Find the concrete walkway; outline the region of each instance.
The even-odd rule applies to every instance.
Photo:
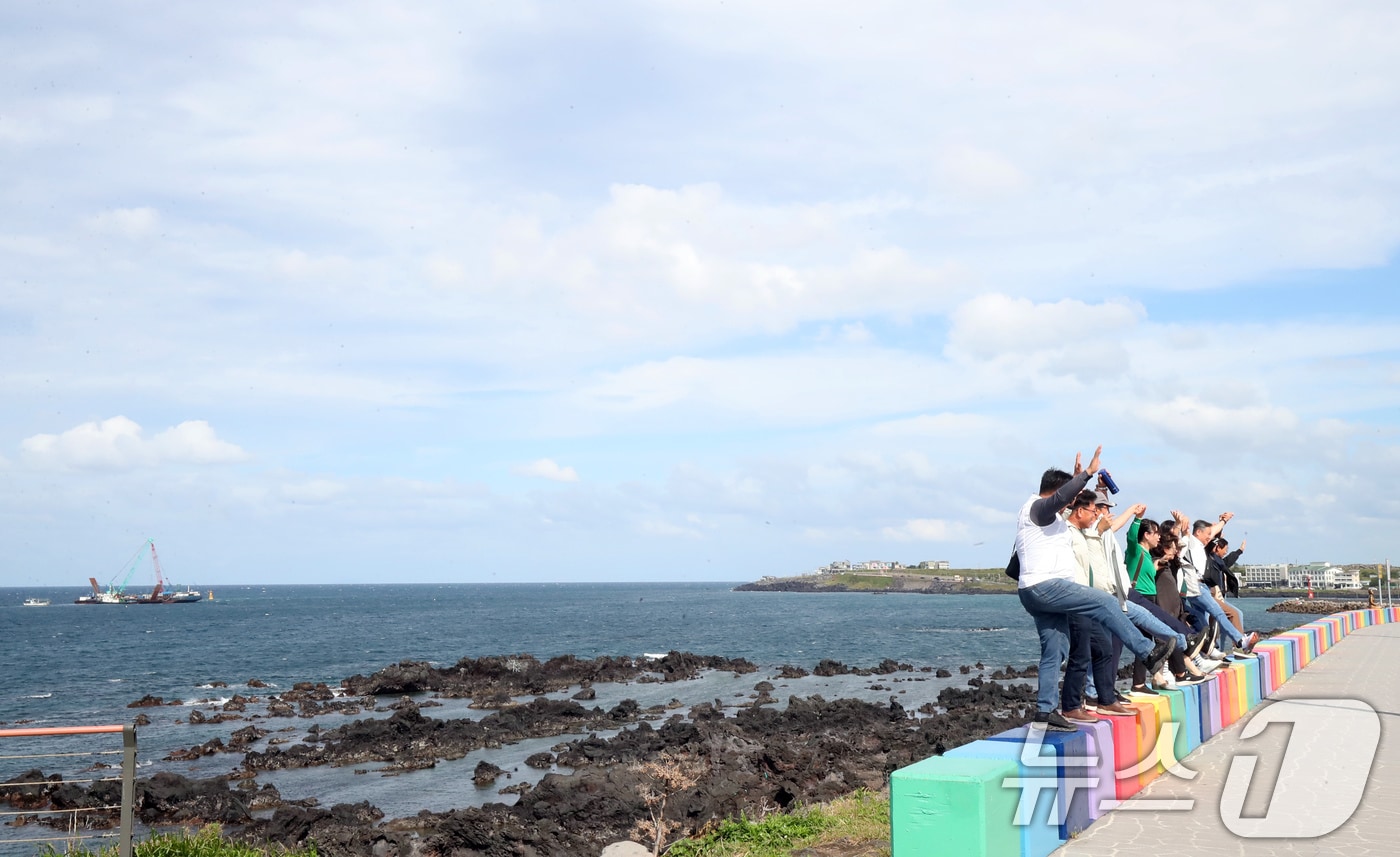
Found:
[[[1388,857],[1400,852],[1400,661],[1400,624],[1357,628],[1289,680],[1271,698],[1182,760],[1182,768],[1197,774],[1190,780],[1167,773],[1054,853],[1056,857],[1154,855],[1331,855]],[[1253,737],[1244,737],[1251,722],[1260,717],[1275,720]],[[1145,808],[1166,800],[1192,803],[1190,809]],[[1272,837],[1289,830],[1310,838],[1266,838],[1241,834],[1262,833]],[[1232,788],[1225,788],[1232,764],[1237,768]],[[1256,761],[1252,777],[1245,776],[1251,755]],[[1370,705],[1374,716],[1354,700]]]

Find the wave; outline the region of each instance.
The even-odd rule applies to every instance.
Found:
[[[45,699],[50,698],[53,696],[52,692],[44,692],[46,693],[31,694],[25,697],[31,699]]]
[[[667,653],[647,653],[643,652],[643,657],[653,660],[658,660],[663,658],[667,656]]]
[[[976,633],[997,632],[1008,631],[1007,627],[996,626],[996,627],[986,626],[988,627],[969,627],[947,628],[920,628],[914,629],[916,633]]]

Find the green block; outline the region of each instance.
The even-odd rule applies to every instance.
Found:
[[[1002,787],[1003,778],[1019,776],[1017,763],[1011,760],[956,758],[934,756],[896,771],[890,777],[890,796],[892,857],[933,857],[937,855],[958,855],[962,857],[1017,855],[1021,850],[1020,830],[1012,825],[1020,790]]]

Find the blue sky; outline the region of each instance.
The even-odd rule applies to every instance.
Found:
[[[186,583],[571,580],[738,580],[804,571],[834,559],[940,559],[980,567],[1005,561],[1016,511],[1043,471],[1101,443],[1127,501],[1201,517],[1234,510],[1252,562],[1368,562],[1392,555],[1400,470],[1397,251],[1400,241],[1400,10],[1387,3],[1186,3],[1151,9],[1109,4],[676,3],[318,4],[169,8],[120,1],[89,7],[11,5],[0,11],[0,199],[0,512],[10,541],[0,571],[11,586],[107,580],[145,538],[155,538],[171,576]]]

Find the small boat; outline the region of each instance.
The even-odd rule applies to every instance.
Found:
[[[200,601],[204,596],[200,591],[191,588],[187,588],[183,591],[173,591],[165,593],[164,597],[168,603],[191,603]]]
[[[23,606],[30,607],[39,607],[50,606],[51,603],[49,599],[29,598],[23,602]]]
[[[134,602],[135,597],[126,595],[111,587],[105,590],[101,589],[95,578],[90,578],[89,581],[92,587],[92,594],[80,596],[73,603],[82,605],[91,604],[128,604]]]

